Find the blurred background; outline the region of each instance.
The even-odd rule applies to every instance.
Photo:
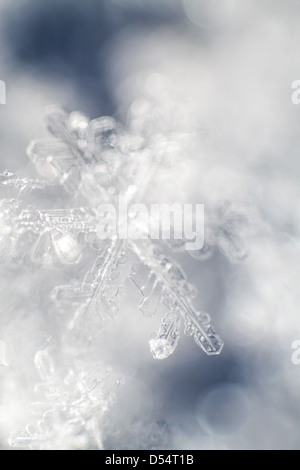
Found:
[[[8,169],[20,175],[34,175],[25,152],[30,139],[44,135],[43,121],[44,107],[50,104],[59,104],[70,110],[79,109],[92,117],[111,115],[124,124],[156,109],[156,124],[164,133],[166,112],[172,115],[173,137],[183,132],[191,139],[190,153],[192,173],[185,188],[188,199],[215,205],[228,201],[248,215],[249,226],[240,229],[248,247],[248,255],[242,262],[233,263],[218,249],[209,260],[199,262],[184,254],[179,256],[191,282],[198,287],[197,307],[211,314],[213,322],[226,344],[219,357],[206,357],[190,338],[183,337],[173,356],[162,362],[152,360],[148,350],[149,325],[144,319],[132,317],[130,300],[124,307],[117,325],[102,347],[101,354],[130,379],[120,388],[118,400],[111,410],[104,440],[106,448],[235,449],[300,449],[300,367],[292,363],[292,342],[300,338],[299,300],[300,170],[300,106],[291,104],[292,82],[300,78],[300,0],[124,0],[0,0],[0,79],[5,81],[7,89],[6,105],[0,105],[0,171]],[[13,275],[7,277],[1,268],[2,340],[21,345],[18,353],[12,352],[15,368],[22,369],[18,390],[8,388],[4,378],[8,368],[4,358],[0,367],[0,377],[6,385],[0,385],[0,436],[2,448],[8,448],[7,435],[27,422],[28,408],[35,380],[32,359],[41,326],[36,313],[24,308],[19,325],[9,322],[21,305],[13,300]]]

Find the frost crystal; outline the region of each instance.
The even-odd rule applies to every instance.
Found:
[[[165,185],[166,175],[180,170],[180,159],[168,155],[168,142],[157,131],[152,135],[131,129],[127,132],[109,116],[91,120],[78,111],[68,114],[59,108],[50,107],[47,114],[47,126],[52,136],[47,140],[31,142],[27,154],[43,179],[20,178],[7,171],[0,175],[1,192],[9,189],[14,196],[0,200],[0,238],[1,258],[5,264],[24,263],[32,268],[57,269],[61,266],[72,268],[74,280],[52,286],[48,293],[61,331],[60,337],[49,340],[51,344],[38,350],[35,355],[35,365],[41,381],[35,388],[39,398],[30,408],[36,417],[29,426],[11,436],[10,443],[13,447],[38,449],[49,448],[103,448],[100,432],[102,418],[113,402],[116,388],[120,381],[116,374],[103,366],[95,358],[87,360],[90,346],[97,341],[97,332],[118,314],[120,297],[126,293],[125,280],[130,279],[140,295],[139,309],[144,316],[160,315],[162,321],[149,339],[150,351],[155,359],[165,359],[173,353],[179,342],[181,327],[207,355],[220,354],[224,343],[212,328],[209,315],[194,308],[193,300],[197,295],[197,289],[187,281],[187,276],[168,252],[184,251],[185,240],[152,240],[148,237],[126,238],[114,236],[103,239],[97,235],[104,227],[99,208],[101,204],[109,204],[116,208],[120,195],[129,203],[149,203],[159,184]],[[231,259],[244,257],[244,250],[234,226],[245,222],[237,219],[235,225],[230,222],[230,207],[219,208],[208,224],[206,242],[202,250],[189,253],[197,259],[206,259],[217,245]],[[34,191],[45,192],[54,190],[58,196],[52,207],[43,206],[43,198],[35,197],[33,205],[27,201]],[[144,231],[133,215],[130,220],[134,231]],[[6,366],[5,344],[1,341],[1,363]],[[58,351],[65,360],[64,365],[54,361]],[[57,208],[58,197],[61,205]]]
[[[38,351],[35,356],[35,364],[42,382],[36,384],[35,391],[40,400],[31,404],[31,411],[36,418],[35,423],[18,432],[11,435],[9,442],[12,447],[35,449],[70,449],[103,448],[102,440],[100,432],[101,426],[101,420],[113,401],[115,391],[120,382],[119,378],[113,374],[110,369],[99,364],[89,364],[88,369],[85,363],[75,362],[73,368],[63,372],[62,367],[55,363],[51,354],[51,348],[47,347],[43,350]]]
[[[209,316],[195,311],[191,301],[197,290],[187,282],[185,274],[173,259],[165,255],[162,243],[149,240],[98,239],[96,234],[99,223],[98,207],[100,203],[117,204],[117,195],[123,195],[127,201],[136,202],[146,201],[154,181],[159,178],[160,169],[166,165],[170,172],[170,160],[164,161],[163,152],[158,152],[152,141],[127,134],[112,118],[104,117],[90,121],[86,116],[76,111],[69,115],[59,108],[50,108],[47,117],[47,125],[53,137],[50,141],[34,141],[28,148],[29,157],[43,177],[47,177],[50,185],[59,184],[70,196],[72,204],[81,204],[74,208],[44,210],[26,206],[19,198],[2,202],[3,219],[7,220],[7,247],[10,241],[10,233],[14,234],[14,246],[23,234],[29,231],[33,234],[33,242],[29,253],[30,261],[50,267],[58,263],[67,264],[78,264],[83,252],[83,244],[93,246],[100,254],[79,285],[57,286],[51,294],[59,312],[68,312],[67,328],[83,331],[94,321],[101,324],[118,311],[118,292],[128,274],[137,287],[142,297],[139,308],[144,315],[151,316],[166,309],[159,329],[151,336],[150,347],[154,358],[163,359],[172,354],[178,342],[181,322],[183,320],[185,333],[192,336],[197,344],[209,355],[220,353],[224,343],[211,327]],[[6,172],[1,175],[1,183],[16,188],[40,189],[48,185],[43,181],[25,180]],[[225,249],[229,242],[219,226],[221,244]],[[132,254],[139,260],[132,267],[127,263]],[[175,240],[168,245],[176,249],[181,241]]]

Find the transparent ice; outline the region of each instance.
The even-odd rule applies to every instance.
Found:
[[[15,199],[2,201],[1,215],[5,222],[3,233],[3,244],[11,250],[16,249],[21,236],[30,231],[33,235],[33,242],[29,250],[30,261],[50,267],[58,264],[77,264],[83,254],[83,244],[92,244],[99,255],[79,285],[57,286],[52,292],[51,296],[60,311],[72,309],[67,328],[82,330],[83,324],[90,326],[87,320],[97,321],[112,317],[118,310],[118,291],[128,275],[138,288],[142,298],[138,308],[147,316],[155,315],[162,305],[167,308],[169,316],[173,312],[176,322],[171,334],[164,334],[166,317],[162,318],[162,326],[151,337],[151,350],[155,358],[163,359],[173,352],[178,342],[181,319],[184,324],[186,334],[191,335],[199,346],[208,354],[218,354],[223,346],[222,341],[210,325],[209,316],[195,311],[191,301],[197,290],[187,282],[185,274],[172,258],[164,254],[165,249],[160,242],[155,243],[150,240],[97,239],[96,233],[99,220],[96,207],[103,202],[116,203],[116,195],[125,195],[128,201],[146,201],[154,181],[159,179],[160,169],[167,165],[170,172],[170,161],[165,162],[161,153],[156,153],[154,142],[128,134],[111,117],[103,117],[89,121],[85,115],[78,112],[68,114],[56,107],[50,107],[47,116],[47,125],[53,140],[36,141],[31,143],[28,149],[28,156],[41,174],[49,182],[21,179],[7,172],[2,175],[0,183],[18,188],[42,188],[46,185],[60,185],[71,197],[73,208],[45,210],[27,206],[19,194]],[[218,227],[219,232],[214,235],[223,249],[229,252],[235,248],[231,235]],[[128,266],[129,252],[139,259],[133,266]]]
[[[125,197],[128,203],[149,203],[159,184],[164,184],[166,177],[180,168],[180,161],[174,154],[168,155],[168,139],[157,132],[147,134],[133,127],[126,130],[110,116],[91,120],[84,114],[76,111],[69,114],[57,106],[47,109],[46,122],[50,135],[49,140],[33,141],[26,152],[42,179],[21,178],[5,170],[0,176],[0,186],[13,192],[13,197],[0,200],[0,256],[5,265],[24,264],[56,272],[62,266],[79,271],[72,281],[52,286],[47,294],[53,305],[53,312],[60,327],[60,338],[53,338],[51,334],[43,347],[37,350],[34,361],[40,380],[35,389],[38,397],[30,408],[33,415],[32,423],[10,437],[10,445],[19,448],[39,449],[54,448],[103,448],[101,433],[101,422],[114,401],[116,389],[121,382],[120,376],[96,359],[89,356],[91,346],[97,339],[97,332],[114,319],[120,309],[120,300],[126,293],[126,281],[130,280],[140,296],[138,308],[145,317],[158,316],[162,319],[148,341],[154,359],[162,360],[173,354],[179,342],[181,329],[208,355],[220,354],[224,343],[213,327],[208,313],[195,309],[193,301],[197,296],[197,288],[189,283],[186,275],[172,255],[185,250],[185,240],[122,239],[114,237],[103,240],[96,235],[100,220],[98,209],[100,204],[107,203],[117,206],[119,196]],[[240,235],[241,228],[248,221],[230,203],[211,209],[206,228],[206,238],[204,248],[188,254],[199,260],[207,259],[217,246],[233,262],[246,257],[247,249]],[[60,207],[43,207],[43,198],[34,197],[35,205],[30,202],[32,192],[54,190],[63,191]],[[3,365],[7,364],[5,344],[0,342],[0,359]],[[82,267],[81,262],[88,250],[94,254]],[[60,363],[54,357],[65,357],[65,363]]]

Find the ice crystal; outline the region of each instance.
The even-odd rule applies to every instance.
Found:
[[[57,184],[65,190],[74,206],[58,210],[45,210],[27,206],[18,198],[2,201],[2,217],[6,220],[7,236],[7,247],[13,232],[15,246],[23,233],[30,231],[33,235],[33,241],[29,254],[30,261],[50,267],[58,263],[67,264],[78,264],[83,251],[82,244],[93,246],[99,252],[99,256],[78,285],[56,286],[51,296],[60,312],[68,311],[68,329],[78,329],[81,333],[94,322],[104,322],[118,311],[118,294],[125,278],[129,276],[137,287],[142,297],[139,308],[144,315],[149,316],[165,309],[160,328],[151,336],[150,347],[154,358],[164,359],[173,353],[179,338],[181,320],[184,325],[185,334],[192,336],[197,344],[209,355],[220,353],[224,343],[212,328],[208,314],[194,310],[192,302],[196,289],[186,281],[185,274],[172,258],[165,255],[162,243],[149,240],[125,240],[113,237],[109,241],[99,239],[96,234],[99,221],[97,210],[100,203],[117,204],[117,196],[123,195],[128,202],[146,202],[155,180],[159,178],[161,168],[167,165],[168,171],[172,170],[172,164],[157,147],[157,139],[134,135],[127,132],[110,117],[103,117],[89,121],[84,114],[77,112],[68,114],[59,108],[53,107],[48,110],[47,123],[52,139],[32,142],[28,149],[29,157],[41,175],[52,185]],[[32,189],[45,187],[47,182],[21,179],[7,172],[2,175],[1,183],[18,188],[27,187]],[[139,260],[132,266],[128,265],[129,252]],[[174,240],[168,244],[175,249],[182,248],[180,241]],[[211,244],[216,245],[217,234]],[[222,244],[226,250],[225,236]],[[208,251],[204,248],[204,256]],[[231,248],[232,243],[227,241]]]
[[[0,340],[0,365],[5,366],[5,367],[8,366],[7,357],[6,347],[6,343],[4,341]]]
[[[197,296],[197,288],[188,282],[186,274],[174,258],[176,253],[185,250],[185,239],[153,240],[148,236],[127,238],[114,235],[103,240],[99,235],[99,228],[104,229],[99,209],[102,203],[116,207],[121,196],[128,203],[149,203],[157,188],[165,185],[166,177],[181,171],[180,161],[173,152],[168,156],[168,136],[162,136],[159,131],[145,132],[141,123],[126,130],[113,119],[106,116],[91,120],[82,112],[67,113],[58,107],[50,107],[45,115],[50,139],[33,141],[26,152],[42,179],[19,177],[5,170],[0,176],[2,191],[10,190],[10,197],[4,197],[0,202],[0,252],[2,261],[7,264],[26,261],[25,265],[50,271],[61,267],[73,269],[73,281],[57,282],[47,292],[56,320],[60,326],[58,337],[49,339],[47,345],[38,349],[33,360],[41,382],[34,388],[38,399],[29,407],[34,417],[29,425],[11,436],[9,445],[19,448],[39,449],[52,448],[103,448],[101,429],[104,417],[114,401],[116,388],[120,382],[119,376],[98,360],[95,352],[90,349],[97,341],[99,331],[119,313],[121,295],[126,295],[126,280],[130,281],[140,295],[138,308],[145,317],[160,316],[160,323],[149,339],[150,350],[154,359],[165,359],[173,353],[179,342],[181,329],[208,355],[220,354],[224,343],[213,327],[208,313],[195,309],[193,301]],[[207,259],[217,246],[233,262],[246,256],[247,248],[240,234],[248,220],[229,203],[210,210],[206,225],[205,243],[202,249],[188,252],[198,260]],[[35,192],[43,193],[54,189],[58,195],[52,207],[45,207],[43,198],[35,197],[31,203],[30,196]],[[0,364],[7,367],[6,344],[0,341]],[[130,220],[132,230],[137,232],[144,229],[133,214]],[[63,363],[56,360],[56,356],[64,358]],[[174,149],[171,135],[170,146]]]
[[[76,360],[73,367],[64,371],[62,366],[54,361],[52,347],[47,346],[46,348],[37,352],[35,356],[35,364],[41,380],[36,386],[34,390],[39,399],[32,403],[30,408],[35,419],[34,423],[29,425],[24,429],[11,435],[9,441],[12,447],[43,450],[62,449],[70,449],[103,448],[101,433],[101,420],[115,399],[115,392],[120,382],[120,378],[113,373],[109,368],[97,363],[87,364]]]

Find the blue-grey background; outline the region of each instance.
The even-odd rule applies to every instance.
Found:
[[[196,304],[211,314],[215,325],[225,341],[225,349],[219,357],[207,358],[189,338],[184,338],[173,356],[164,362],[153,361],[145,345],[150,329],[133,322],[125,307],[119,331],[131,330],[121,337],[110,358],[132,378],[120,393],[119,402],[111,412],[111,426],[105,439],[107,448],[147,448],[157,445],[157,432],[167,447],[182,449],[254,449],[299,448],[300,428],[300,366],[292,365],[292,342],[300,337],[299,300],[299,237],[300,224],[299,195],[300,108],[291,103],[291,83],[300,78],[299,47],[300,2],[295,0],[248,0],[238,1],[170,0],[0,0],[0,78],[7,84],[7,104],[0,107],[0,170],[7,168],[21,175],[31,173],[25,150],[30,139],[43,133],[42,119],[44,106],[57,102],[70,110],[79,109],[91,116],[112,115],[126,124],[128,111],[134,112],[145,102],[154,102],[156,108],[164,110],[173,102],[176,129],[205,128],[208,134],[199,147],[192,150],[197,171],[187,189],[200,202],[230,200],[254,212],[252,229],[247,234],[251,254],[244,263],[232,264],[218,250],[210,260],[200,263],[183,254],[179,258],[199,292]],[[0,421],[3,448],[7,447],[6,432],[22,421],[21,412],[11,414],[12,404],[6,407],[7,393],[3,393]]]

